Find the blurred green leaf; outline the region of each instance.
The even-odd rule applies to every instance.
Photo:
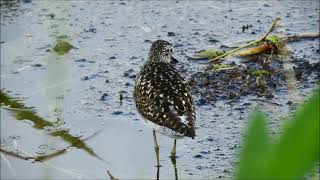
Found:
[[[276,140],[274,144],[269,144],[265,134],[267,134],[263,118],[259,117],[261,115],[255,115],[249,126],[247,137],[245,141],[245,145],[242,152],[238,169],[236,176],[236,179],[300,179],[314,167],[319,160],[319,102],[320,98],[319,93],[319,89],[317,89],[316,93],[300,108],[298,112],[293,118],[289,120],[285,127],[282,135]]]
[[[301,108],[291,121],[290,119],[282,135],[279,140],[274,146],[272,150],[267,158],[267,167],[262,175],[263,176],[286,178],[294,178],[298,179],[303,177],[304,174],[315,166],[316,162],[319,162],[319,99],[319,90],[317,90],[315,95],[304,105]]]
[[[259,172],[259,167],[261,164],[261,158],[265,153],[269,145],[269,141],[267,135],[267,131],[265,121],[265,119],[261,112],[257,112],[259,113],[255,113],[251,118],[251,121],[248,129],[246,139],[244,145],[244,147],[241,154],[238,174],[237,175],[238,179],[249,178],[255,177]]]

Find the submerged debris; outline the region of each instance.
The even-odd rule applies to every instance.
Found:
[[[109,95],[106,93],[105,93],[101,96],[100,101],[105,101]]]
[[[136,78],[136,74],[133,69],[128,69],[130,70],[125,71],[123,74],[124,77],[128,77],[132,79],[135,79]]]
[[[86,29],[84,29],[84,32],[88,32],[97,33],[97,29],[94,27],[90,27]]]
[[[250,25],[248,24],[246,25],[242,25],[241,30],[242,28],[242,32],[243,34],[246,30],[250,30],[248,29],[253,27],[253,26],[251,23]]]
[[[73,46],[69,43],[63,40],[58,40],[54,48],[53,47],[54,52],[55,52],[60,55],[68,53],[73,47],[74,49],[74,46]]]
[[[98,76],[95,74],[91,75],[81,77],[81,80],[84,81],[96,78]]]
[[[201,51],[196,55],[199,57],[211,59],[221,55],[225,53],[225,51],[218,51],[210,50],[211,49],[207,50]]]
[[[112,115],[119,115],[123,114],[123,111],[117,110],[113,112]]]
[[[96,62],[92,60],[88,60],[83,58],[81,59],[74,60],[74,62],[85,63],[94,63]]]
[[[170,36],[175,36],[177,35],[173,32],[168,32],[167,35]]]

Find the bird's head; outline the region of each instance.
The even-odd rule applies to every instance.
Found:
[[[164,62],[169,63],[173,61],[177,61],[176,59],[172,57],[173,49],[172,44],[164,40],[157,40],[153,42],[149,52],[149,61],[158,62]]]

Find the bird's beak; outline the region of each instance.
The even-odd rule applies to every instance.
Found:
[[[178,63],[178,60],[172,56],[171,55],[171,59],[170,63],[174,64]]]

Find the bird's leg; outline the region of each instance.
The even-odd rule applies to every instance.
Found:
[[[174,165],[175,179],[176,180],[178,180],[178,174],[176,164]]]
[[[176,164],[176,156],[177,158],[176,153],[176,139],[174,139],[174,144],[171,152],[171,156],[169,157],[171,157],[171,161],[173,165],[175,174],[175,180],[178,180],[178,176]]]
[[[174,142],[173,147],[171,152],[171,156],[169,157],[174,158],[176,158],[176,139],[174,139]]]
[[[156,180],[159,180],[160,171],[160,167],[158,165],[157,169]]]
[[[157,142],[156,135],[155,129],[154,131],[153,129],[153,133],[154,143],[155,149],[157,161],[157,166],[155,167],[160,167],[159,158],[159,146]]]

